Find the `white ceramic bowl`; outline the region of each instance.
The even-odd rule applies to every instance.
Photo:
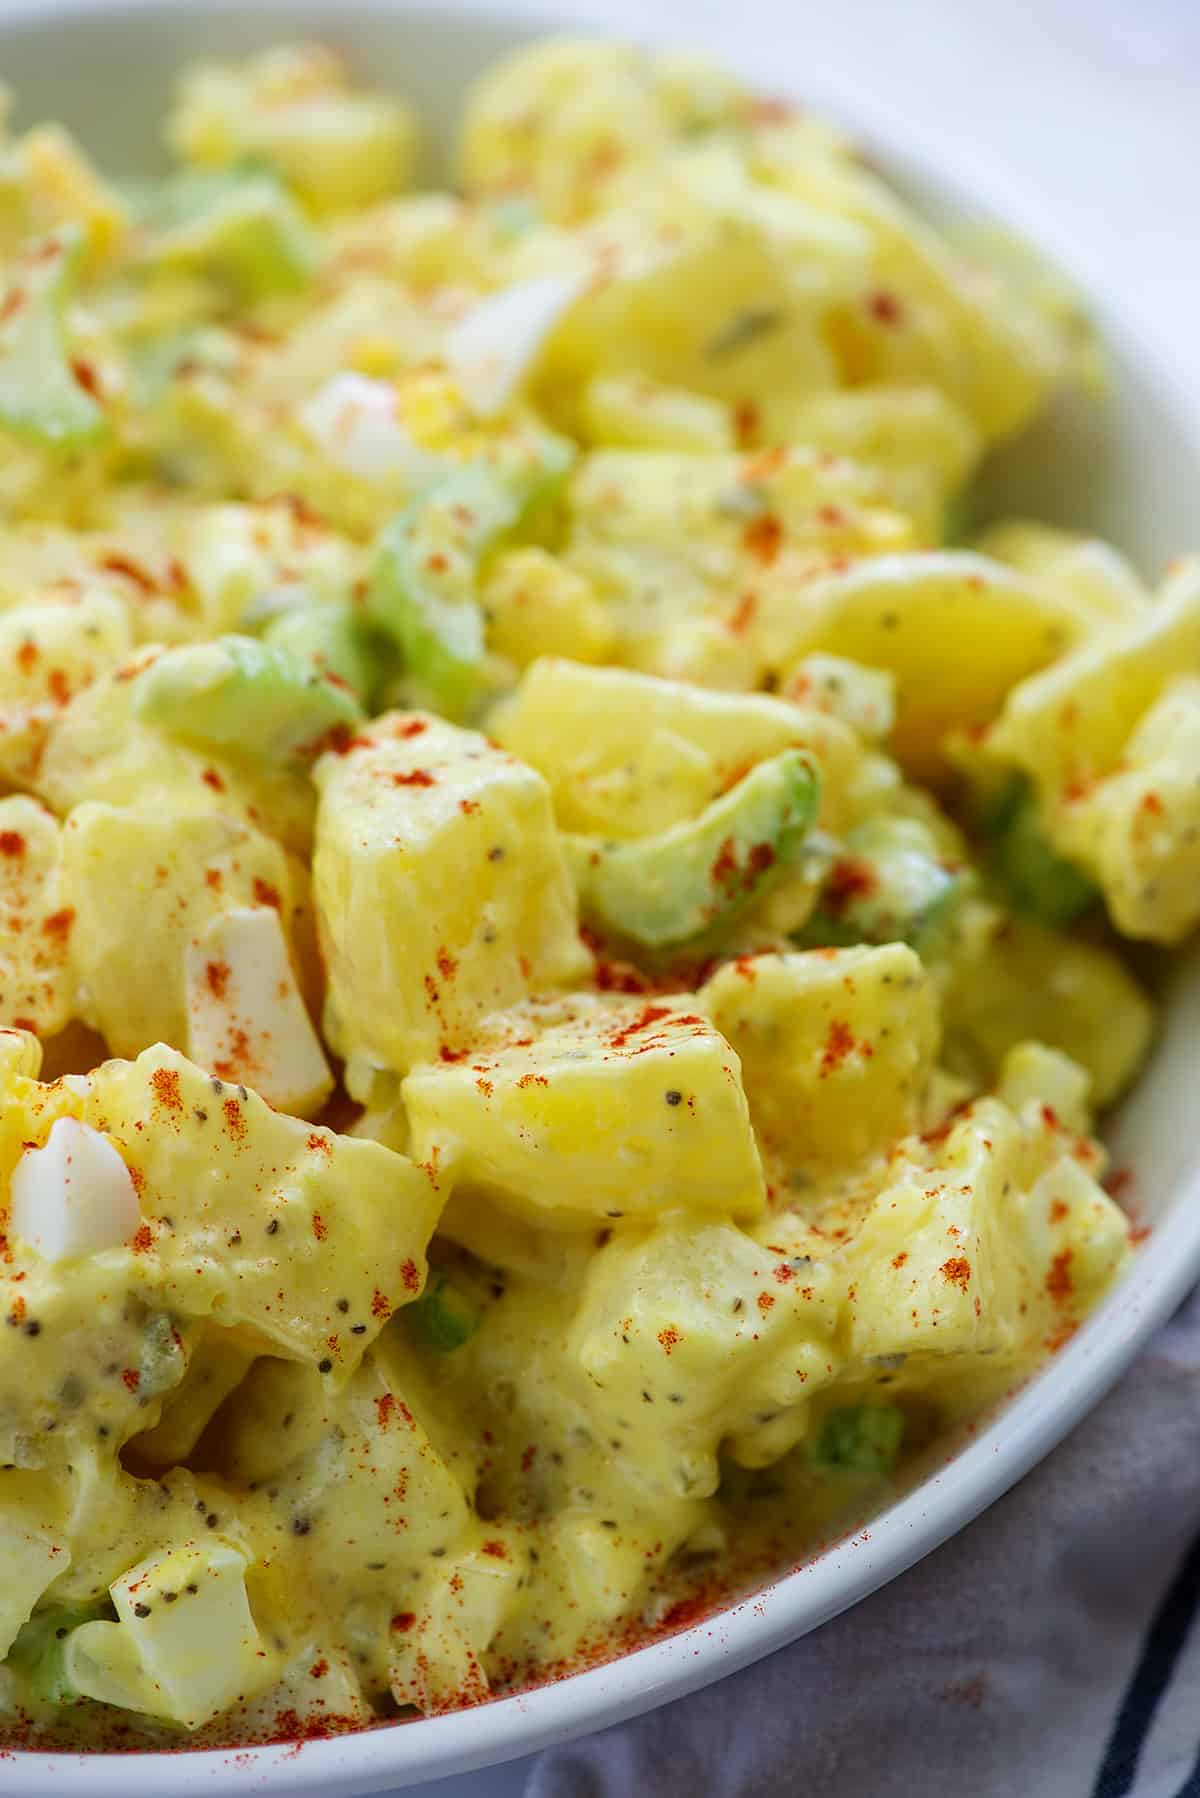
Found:
[[[818,1626],[893,1578],[976,1516],[1054,1446],[1108,1389],[1200,1275],[1200,1142],[1195,1139],[1192,1058],[1200,1022],[1200,958],[1177,974],[1154,1063],[1110,1132],[1118,1161],[1133,1168],[1139,1221],[1154,1226],[1129,1273],[1075,1338],[948,1463],[858,1534],[699,1625],[598,1668],[534,1691],[454,1714],[302,1746],[241,1751],[85,1757],[26,1753],[5,1757],[0,1783],[11,1798],[185,1798],[191,1794],[363,1794],[484,1766],[618,1721],[729,1674]],[[401,89],[422,108],[437,153],[467,82],[536,26],[429,0],[425,8],[402,0],[305,0],[247,8],[232,0],[213,0],[185,9],[166,0],[10,0],[0,8],[0,70],[18,95],[21,118],[62,117],[109,167],[127,173],[159,159],[157,129],[172,76],[181,65],[206,55],[243,53],[286,35],[311,34],[336,41],[376,83]],[[1121,285],[1093,297],[1113,356],[1114,390],[1105,416],[1077,406],[1058,414],[994,468],[988,484],[998,505],[1096,529],[1119,544],[1152,576],[1181,549],[1198,546],[1195,497],[1200,487],[1200,397],[1190,411],[1159,370],[1153,348],[1132,338],[1121,320]],[[950,216],[986,211],[986,196],[965,196],[936,171],[915,167],[899,147],[871,139],[868,146],[892,177],[934,211]]]

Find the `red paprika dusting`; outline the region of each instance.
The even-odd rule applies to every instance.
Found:
[[[419,1271],[414,1260],[408,1257],[402,1265],[401,1270],[401,1277],[405,1290],[414,1293],[418,1291],[421,1283]]]
[[[411,1611],[403,1611],[391,1616],[391,1630],[401,1633],[406,1633],[410,1631],[416,1622],[416,1614]]]
[[[142,1223],[138,1228],[131,1241],[131,1248],[134,1253],[142,1253],[147,1252],[153,1247],[154,1235],[149,1223]]]
[[[388,1298],[377,1286],[373,1291],[370,1309],[373,1317],[384,1322],[391,1316],[393,1308]],[[408,1269],[414,1265],[410,1262],[406,1262],[402,1275],[405,1285],[409,1287]]]
[[[247,1128],[238,1101],[230,1099],[223,1104],[223,1112],[227,1130],[232,1139],[239,1141],[245,1137]]]
[[[73,908],[65,908],[48,915],[42,925],[43,934],[60,942],[64,942],[70,932],[76,915]]]
[[[428,728],[427,722],[422,719],[412,719],[399,724],[394,733],[397,739],[412,739],[425,732]]]
[[[130,1392],[136,1392],[140,1385],[141,1376],[138,1370],[131,1368],[127,1368],[122,1371],[121,1378],[123,1383]]]
[[[755,593],[748,591],[740,596],[736,608],[727,621],[727,628],[735,635],[743,635],[753,621],[758,610],[758,599]]]
[[[369,736],[355,734],[347,724],[339,723],[331,728],[329,732],[310,747],[311,753],[315,756],[326,750],[341,756],[346,756],[354,750],[372,746],[372,740]]]
[[[908,1258],[908,1251],[902,1251],[892,1258],[891,1265],[895,1270],[899,1270],[906,1262]]]
[[[624,1047],[629,1039],[670,1014],[670,1007],[647,1005],[634,1018],[631,1022],[615,1031],[609,1038],[609,1046],[618,1049]]]
[[[429,788],[435,784],[434,777],[425,769],[416,769],[408,772],[394,772],[391,777],[393,784],[398,787]]]
[[[774,1306],[776,1298],[768,1292],[764,1291],[759,1293],[756,1303],[760,1311],[765,1316]]]
[[[180,1079],[177,1071],[166,1068],[158,1068],[152,1073],[150,1083],[154,1098],[164,1109],[177,1112],[182,1112],[182,1100],[180,1094]]]
[[[548,1087],[549,1083],[548,1077],[530,1071],[520,1076],[516,1084],[519,1089],[523,1089],[533,1085]]]
[[[325,1659],[320,1659],[309,1668],[310,1676],[315,1680],[323,1679],[329,1671],[329,1662]]]
[[[71,700],[71,691],[67,677],[64,671],[60,669],[52,669],[47,678],[47,688],[52,699],[58,706],[64,706]]]
[[[870,896],[877,889],[878,877],[871,863],[856,857],[842,857],[835,862],[825,885],[823,898],[826,908],[835,913],[842,912],[852,899]]]
[[[674,1325],[670,1325],[658,1332],[657,1339],[668,1357],[680,1339],[680,1333]]]
[[[31,673],[38,659],[39,652],[35,643],[27,640],[20,645],[16,653],[16,660],[21,671],[27,675]]]
[[[205,963],[205,983],[212,996],[219,1001],[225,998],[231,974],[231,970],[228,963],[222,960],[215,960]]]
[[[843,1020],[835,1020],[831,1023],[823,1050],[819,1073],[822,1078],[839,1068],[855,1046],[854,1038],[848,1024]]]
[[[157,584],[150,574],[138,563],[122,552],[113,551],[105,554],[98,560],[98,565],[102,570],[122,576],[130,580],[146,594],[151,595],[156,592]]]
[[[226,791],[226,784],[219,772],[214,768],[209,767],[202,772],[201,780],[213,790],[220,793]]]
[[[440,973],[445,980],[451,980],[456,976],[458,964],[456,959],[450,955],[447,949],[443,946],[438,949],[436,957],[436,964]]]
[[[386,1431],[390,1423],[395,1410],[396,1402],[394,1395],[388,1391],[376,1398],[377,1424],[380,1431]]]
[[[260,877],[255,876],[252,888],[254,898],[257,904],[280,911],[282,907],[281,895],[276,887]]]
[[[479,801],[464,798],[459,801],[458,808],[461,814],[468,816],[478,813],[482,809]]]
[[[748,522],[742,533],[742,549],[750,556],[764,566],[770,566],[777,560],[783,541],[783,527],[778,517],[768,512]]]
[[[94,366],[83,358],[75,357],[70,360],[71,371],[79,385],[97,402],[102,402],[104,397],[103,390]]]
[[[487,1539],[481,1545],[482,1552],[492,1558],[503,1560],[508,1560],[508,1552],[504,1543],[498,1539]]]
[[[733,838],[727,838],[722,842],[710,870],[710,877],[716,886],[730,886],[738,875],[738,866]]]
[[[753,401],[745,400],[737,403],[734,412],[734,428],[735,438],[738,448],[745,449],[750,447],[758,433],[760,422],[759,410]]]
[[[328,1234],[328,1228],[320,1213],[314,1213],[311,1220],[312,1232],[317,1241],[324,1241]]]
[[[1069,1207],[1063,1199],[1055,1199],[1049,1209],[1049,1222],[1054,1223],[1060,1223],[1069,1215]]]
[[[893,327],[899,325],[903,318],[903,308],[897,296],[886,289],[876,289],[867,297],[867,311],[876,322]]]
[[[1045,1288],[1049,1296],[1057,1302],[1062,1302],[1071,1296],[1074,1290],[1071,1269],[1074,1251],[1069,1247],[1059,1252],[1053,1259],[1045,1279]]]
[[[964,1256],[957,1256],[949,1259],[941,1266],[940,1271],[945,1279],[965,1292],[971,1278],[971,1268],[969,1260]]]

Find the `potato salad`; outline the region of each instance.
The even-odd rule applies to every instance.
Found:
[[[692,56],[559,39],[521,49],[469,94],[444,187],[430,184],[409,106],[356,85],[333,51],[305,44],[185,71],[166,119],[167,173],[102,172],[64,127],[11,118],[0,141],[0,1733],[8,1744],[173,1745],[300,1737],[455,1708],[585,1664],[696,1616],[753,1567],[779,1569],[893,1492],[924,1452],[1064,1344],[1131,1253],[1094,1123],[1138,1074],[1155,1029],[1142,972],[1200,923],[1200,561],[1178,561],[1153,591],[1113,547],[1030,519],[990,519],[972,498],[975,471],[1067,389],[1102,384],[1103,364],[1077,300],[1053,270],[1009,243],[991,257],[923,221],[839,132]]]

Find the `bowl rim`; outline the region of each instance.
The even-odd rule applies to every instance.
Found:
[[[1179,1188],[1121,1280],[1073,1337],[942,1466],[863,1526],[733,1604],[692,1625],[594,1667],[465,1709],[325,1739],[239,1748],[67,1753],[15,1747],[2,1749],[5,1788],[26,1798],[59,1798],[87,1783],[96,1798],[184,1798],[218,1789],[225,1795],[382,1789],[484,1768],[637,1716],[750,1665],[835,1617],[914,1565],[996,1501],[1071,1431],[1114,1384],[1200,1277],[1200,1170],[1198,1166]],[[1037,244],[1040,210],[1008,186],[996,206],[979,187],[979,170],[960,180],[882,131],[857,124],[851,107],[820,101],[887,170],[946,200],[954,212],[993,218]],[[1189,401],[1163,355],[1127,317],[1117,288],[1088,294],[1104,339],[1162,409],[1200,469],[1200,405]],[[530,38],[554,31],[553,14],[517,0],[491,7],[466,0],[354,0],[349,10],[427,20]],[[0,44],[16,29],[67,27],[99,16],[128,23],[183,7],[187,0],[7,0],[0,14]],[[283,14],[288,0],[255,0],[259,15]],[[1054,258],[1069,271],[1072,265],[1070,243],[1054,243]],[[572,26],[602,35],[604,24],[589,18]],[[647,42],[663,35],[648,21]]]

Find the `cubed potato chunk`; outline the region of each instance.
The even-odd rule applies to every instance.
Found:
[[[700,993],[699,1001],[741,1057],[751,1114],[765,1152],[785,1163],[792,1174],[850,1166],[867,1155],[884,1151],[916,1125],[940,1038],[936,997],[919,958],[906,944],[740,958],[724,966]]]
[[[378,719],[346,755],[328,754],[315,770],[321,794],[314,865],[314,890],[329,981],[326,1033],[342,1055],[359,1055],[397,1071],[467,1046],[483,1015],[585,974],[590,961],[577,935],[575,900],[552,818],[549,789],[541,776],[473,732],[458,729],[430,715],[390,713]]]
[[[585,1216],[652,1215],[676,1207],[746,1218],[762,1210],[766,1194],[736,1054],[706,1019],[681,1000],[650,1004],[582,995],[566,1000],[518,1008],[493,1024],[471,1047],[469,1060],[414,1069],[402,1087],[417,1160],[451,1166],[457,1181],[542,1208]]]

